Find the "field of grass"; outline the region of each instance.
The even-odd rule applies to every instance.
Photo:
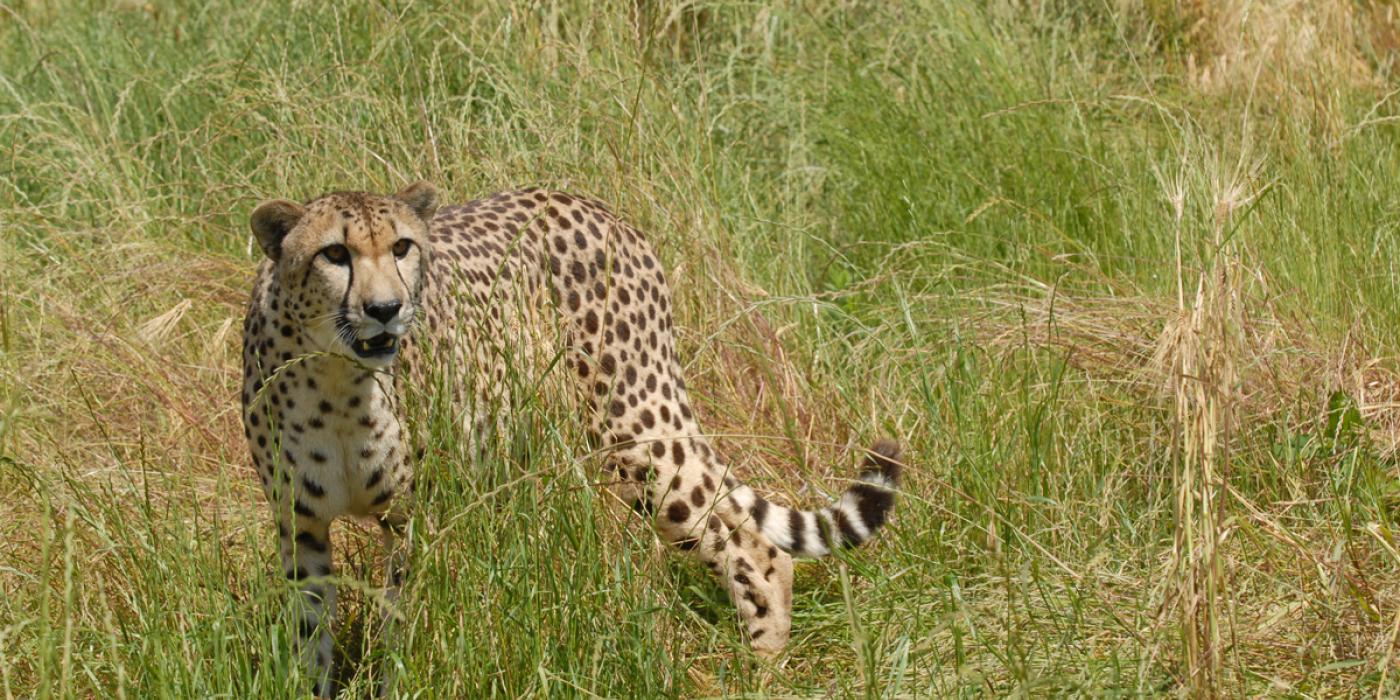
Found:
[[[293,663],[273,526],[247,455],[236,410],[241,312],[257,259],[246,220],[256,201],[346,188],[388,191],[426,177],[455,202],[531,183],[595,195],[650,233],[677,294],[679,343],[703,422],[747,482],[785,502],[815,503],[844,487],[863,446],[886,434],[907,445],[907,490],[891,526],[869,547],[798,567],[792,647],[772,664],[746,651],[723,590],[599,486],[578,418],[547,404],[526,403],[509,438],[467,464],[459,437],[427,415],[431,444],[397,643],[379,638],[377,537],[353,523],[339,527],[341,685],[348,697],[367,697],[382,661],[400,668],[402,694],[415,697],[1012,696],[1382,697],[1400,695],[1400,343],[1400,75],[1400,8],[1378,0],[1102,0],[795,1],[374,3],[0,0],[0,695],[9,698],[287,697],[306,687]]]

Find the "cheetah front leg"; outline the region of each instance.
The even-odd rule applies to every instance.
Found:
[[[334,615],[337,588],[328,578],[333,570],[330,537],[330,521],[296,511],[291,518],[284,518],[279,524],[280,548],[283,571],[286,577],[300,588],[296,599],[298,619],[297,627],[299,651],[303,666],[313,681],[314,692],[319,697],[330,697],[333,659],[333,641],[329,624]]]
[[[388,512],[378,516],[385,556],[385,577],[386,581],[384,605],[381,618],[384,639],[392,646],[397,636],[398,601],[406,570],[410,542],[408,538],[408,518],[403,499],[396,499]],[[379,687],[379,698],[393,697],[398,676],[392,653],[385,656]]]

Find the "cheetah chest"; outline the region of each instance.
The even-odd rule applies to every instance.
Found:
[[[318,514],[343,514],[365,516],[385,511],[393,496],[409,478],[409,462],[406,457],[390,377],[362,372],[338,372],[332,367],[313,367],[309,381],[300,387],[301,396],[288,403],[281,424],[288,427],[283,443],[286,462],[293,465],[303,491]],[[345,364],[334,360],[324,360],[320,364]]]

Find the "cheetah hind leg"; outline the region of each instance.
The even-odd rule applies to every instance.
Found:
[[[760,656],[771,658],[783,650],[790,636],[792,617],[793,561],[790,554],[776,547],[760,532],[745,525],[731,526],[719,513],[691,510],[689,518],[672,518],[678,509],[663,508],[654,521],[661,534],[677,546],[703,561],[721,581],[737,610],[751,647]]]
[[[792,621],[793,559],[790,554],[774,546],[762,533],[744,526],[730,529],[721,522],[721,531],[728,529],[728,533],[716,535],[716,539],[723,536],[725,548],[718,571],[738,611],[752,649],[764,658],[772,658],[784,649],[789,639]]]

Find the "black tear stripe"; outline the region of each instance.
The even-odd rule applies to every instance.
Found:
[[[340,307],[343,311],[348,309],[348,297],[354,283],[354,267],[353,263],[347,266],[348,274],[348,280],[346,288],[341,301]]]
[[[405,289],[407,291],[412,295],[412,288],[405,280],[402,272],[399,268],[400,259],[395,256],[394,263],[394,268],[397,275]],[[420,271],[422,267],[421,264],[421,254],[420,257]]]

